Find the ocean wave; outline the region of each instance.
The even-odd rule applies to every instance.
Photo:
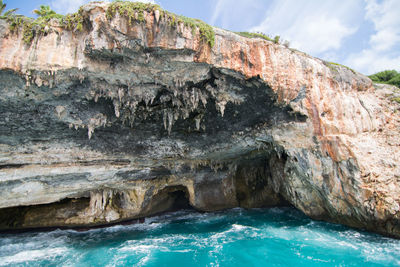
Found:
[[[40,259],[40,260],[49,259],[62,255],[68,252],[70,250],[69,249],[65,247],[60,247],[62,248],[46,248],[38,250],[34,250],[22,251],[15,254],[11,256],[0,257],[0,266],[6,266],[21,263],[33,261]]]
[[[133,244],[135,245],[131,245],[123,246],[123,247],[119,249],[119,251],[123,252],[130,251],[128,252],[143,253],[148,253],[155,249],[159,249],[160,247],[156,245],[141,245]]]
[[[318,265],[326,263],[335,265],[360,264],[400,265],[400,241],[324,222],[316,222],[304,217],[296,210],[275,208],[253,210],[235,209],[222,212],[204,213],[186,210],[146,218],[143,223],[127,225],[118,225],[81,232],[70,230],[56,230],[49,232],[37,232],[2,235],[0,239],[0,266],[29,265],[39,266],[43,265],[84,266],[98,265],[109,266],[187,265],[193,262],[201,266],[260,265],[267,263],[274,265]]]

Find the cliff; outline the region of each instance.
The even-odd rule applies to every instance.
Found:
[[[389,87],[375,88],[370,79],[345,67],[337,66],[261,38],[246,38],[219,28],[203,29],[201,24],[190,24],[154,7],[135,11],[129,16],[110,9],[110,4],[96,2],[81,7],[82,30],[68,30],[53,19],[44,32],[25,42],[22,30],[12,30],[6,20],[0,20],[0,176],[0,230],[45,227],[71,227],[92,226],[119,222],[188,206],[205,211],[218,210],[235,207],[262,207],[291,204],[312,218],[336,222],[393,236],[400,237],[400,173],[399,104],[387,98],[397,89]]]

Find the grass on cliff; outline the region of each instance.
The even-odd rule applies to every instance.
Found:
[[[267,40],[272,42],[275,40],[273,39],[267,35],[262,33],[245,32],[234,32],[237,34],[244,37],[251,38],[259,38]]]
[[[325,62],[327,63],[326,65],[332,70],[336,71],[335,66],[343,67],[349,70],[353,73],[356,74],[356,71],[347,66],[337,63],[333,62]]]
[[[213,47],[215,40],[215,34],[213,27],[200,20],[177,15],[173,13],[164,10],[159,6],[154,4],[138,2],[122,1],[118,0],[111,3],[106,12],[107,18],[112,19],[118,13],[122,16],[127,18],[130,25],[134,22],[141,23],[145,21],[144,13],[154,12],[158,10],[160,14],[160,18],[164,18],[171,27],[177,27],[180,23],[192,29],[192,35],[199,33],[202,41]],[[45,5],[41,5],[39,9],[33,11],[38,17],[35,19],[20,15],[14,14],[15,10],[8,11],[0,18],[4,18],[9,22],[11,31],[14,32],[22,31],[23,35],[23,39],[26,44],[30,44],[35,36],[45,34],[51,30],[51,25],[55,23],[60,27],[74,31],[82,31],[84,24],[83,11],[81,7],[78,12],[64,16],[55,12]],[[0,0],[0,6],[4,11],[5,5],[2,7],[2,0]]]
[[[15,14],[16,9],[8,11],[1,16],[2,13],[5,8],[5,4],[0,0],[0,18],[6,19],[10,25],[10,31],[15,32],[22,31],[23,41],[28,45],[32,43],[33,39],[37,36],[44,35],[51,31],[53,25],[72,31],[82,31],[84,26],[83,11],[81,7],[76,13],[64,15],[58,14],[46,5],[41,5],[39,9],[33,11],[38,16],[36,19],[27,17],[22,15]],[[157,10],[162,18],[167,21],[168,25],[172,27],[177,27],[181,24],[191,28],[193,35],[199,34],[202,41],[213,47],[215,43],[215,33],[213,27],[200,20],[174,14],[161,8],[159,5],[148,3],[124,1],[120,0],[115,0],[109,6],[106,11],[106,15],[109,20],[115,17],[117,13],[121,16],[126,17],[130,26],[133,23],[141,23],[145,22],[145,13],[152,13]],[[280,44],[280,36],[276,36],[272,38],[263,33],[239,32],[235,32],[240,35],[249,38],[260,38]]]
[[[23,37],[23,41],[27,44],[31,43],[35,36],[43,35],[51,31],[51,27],[53,23],[54,23],[65,29],[76,31],[82,31],[83,27],[83,18],[81,8],[78,12],[64,16],[65,15],[58,14],[54,11],[47,5],[41,5],[40,8],[33,11],[38,17],[35,19],[20,15],[14,13],[9,15],[5,18],[10,25],[11,32],[15,32],[22,31]]]
[[[118,13],[122,16],[127,18],[130,25],[134,22],[145,22],[144,11],[148,13],[158,11],[160,15],[160,18],[164,18],[170,26],[175,27],[182,23],[184,25],[192,29],[192,34],[194,35],[199,31],[200,36],[201,40],[205,42],[212,47],[214,46],[215,42],[215,33],[213,27],[198,19],[189,18],[184,16],[174,14],[163,9],[158,5],[147,3],[138,2],[122,1],[118,0],[111,3],[107,10],[107,18],[112,19]]]
[[[251,38],[259,38],[273,42],[276,44],[281,44],[281,39],[279,35],[277,35],[273,38],[261,32],[234,32],[237,34],[244,37]],[[287,41],[283,41],[283,45],[287,47],[288,49],[289,45],[289,42]]]

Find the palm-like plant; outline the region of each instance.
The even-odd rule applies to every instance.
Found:
[[[8,18],[15,13],[18,9],[16,8],[12,9],[7,11],[3,14],[4,9],[5,11],[6,5],[7,4],[3,3],[3,0],[0,0],[0,19],[4,19]]]
[[[34,11],[32,12],[36,14],[40,17],[45,17],[53,15],[57,14],[56,13],[55,11],[51,10],[50,6],[46,5],[41,5],[39,9],[32,10]]]
[[[41,5],[39,9],[37,9],[33,10],[33,14],[34,12],[37,16],[38,14],[38,19],[41,21],[48,21],[53,18],[55,18],[62,19],[63,17],[62,15],[58,14],[54,11],[47,5]]]
[[[2,14],[6,7],[6,4],[2,2],[4,1],[0,0],[0,16]]]

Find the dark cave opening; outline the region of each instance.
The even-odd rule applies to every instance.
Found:
[[[271,207],[292,206],[292,204],[286,200],[285,196],[282,193],[282,183],[285,179],[284,177],[285,173],[284,169],[287,159],[286,153],[278,154],[279,152],[274,151],[271,145],[269,144],[264,147],[263,151],[257,152],[260,154],[247,157],[245,156],[238,162],[234,178],[237,202],[239,207],[246,208],[262,208]]]
[[[171,211],[175,211],[183,209],[193,209],[193,208],[190,204],[188,197],[188,193],[181,190],[177,190],[179,191],[176,191],[169,193],[169,196],[174,199],[174,201],[170,210]]]
[[[167,212],[171,212],[180,210],[185,209],[194,209],[190,202],[189,197],[189,193],[186,187],[181,185],[175,186],[168,186],[162,189],[154,195],[146,206],[145,210],[146,210],[145,214],[150,215]]]

